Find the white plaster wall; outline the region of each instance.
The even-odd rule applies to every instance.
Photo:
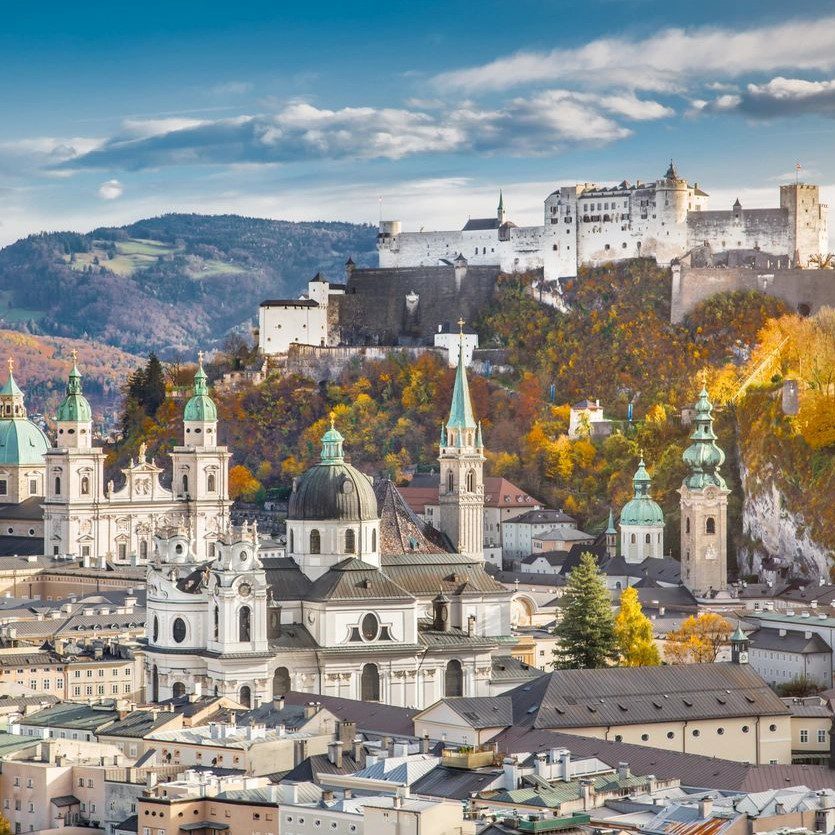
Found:
[[[291,344],[320,345],[327,344],[327,307],[321,306],[313,307],[305,305],[290,305],[286,306],[260,306],[259,311],[259,348],[265,355],[285,354]]]

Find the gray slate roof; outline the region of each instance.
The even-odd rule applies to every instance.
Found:
[[[780,630],[762,627],[747,635],[751,648],[803,654],[832,653],[831,646],[819,635],[813,632],[808,639],[803,631],[786,631],[784,635],[780,636]]]
[[[392,581],[381,571],[375,567],[356,558],[348,558],[338,563],[314,582],[306,595],[307,600],[323,600],[331,602],[342,600],[409,600],[413,599],[409,592]]]
[[[513,707],[511,699],[503,696],[474,698],[467,697],[443,698],[443,702],[468,722],[472,728],[479,729],[507,727],[513,724]]]

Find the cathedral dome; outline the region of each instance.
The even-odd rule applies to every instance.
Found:
[[[321,462],[304,473],[295,484],[289,500],[288,520],[370,521],[378,518],[378,508],[376,496],[371,481],[363,473],[344,461],[342,446],[344,439],[334,427],[332,420],[330,429],[323,435]]]
[[[203,422],[217,422],[217,411],[215,403],[208,394],[208,379],[202,365],[202,354],[199,359],[199,366],[194,378],[193,395],[186,404],[183,417],[184,421]]]
[[[664,525],[664,517],[662,509],[649,495],[651,480],[642,457],[637,470],[633,478],[634,496],[624,507],[621,512],[620,521],[621,526],[628,525],[640,526],[651,525]]]
[[[43,457],[51,446],[49,439],[39,427],[26,418],[0,420],[0,465],[35,465],[44,463]]]

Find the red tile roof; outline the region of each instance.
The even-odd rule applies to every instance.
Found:
[[[533,508],[540,505],[537,500],[506,479],[499,477],[485,477],[485,507],[522,507]],[[420,514],[424,513],[425,505],[438,505],[438,493],[439,475],[435,474],[434,485],[426,486],[427,476],[421,479],[422,485],[418,487],[405,486],[397,489],[413,511]]]

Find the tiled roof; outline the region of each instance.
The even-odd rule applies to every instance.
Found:
[[[484,480],[484,507],[530,507],[540,504],[536,499],[508,480],[501,477],[487,476]],[[438,492],[440,480],[440,473],[416,474],[408,486],[398,488],[412,509],[418,513],[423,513],[426,505],[437,505],[439,500]]]
[[[512,656],[493,655],[492,660],[492,667],[491,680],[497,682],[528,682],[533,679],[537,679],[545,675],[541,670],[531,666]]]
[[[382,560],[384,573],[396,584],[416,596],[436,595],[440,590],[453,595],[465,594],[496,593],[506,593],[505,588],[486,572],[483,564],[465,556],[456,554],[431,555],[406,554],[398,556],[383,556]]]
[[[463,231],[484,231],[498,229],[501,225],[497,216],[492,218],[472,218],[468,220],[463,228]]]
[[[392,735],[411,736],[413,732],[412,718],[419,712],[413,709],[397,707],[374,702],[367,702],[323,695],[316,695],[315,699],[342,720],[355,722],[359,731],[369,731]],[[285,702],[289,704],[306,704],[311,701],[311,694],[292,691],[285,694]]]
[[[468,801],[473,793],[479,792],[491,787],[498,780],[503,779],[503,772],[494,769],[474,770],[457,769],[439,765],[412,785],[410,790],[417,795]]]
[[[534,524],[538,525],[547,524],[551,525],[570,524],[574,524],[576,520],[561,510],[549,509],[542,509],[538,510],[532,510],[513,519],[508,522],[510,524]]]
[[[381,479],[375,483],[374,488],[377,498],[380,517],[380,552],[385,555],[410,554],[418,553],[429,554],[445,553],[453,551],[451,545],[441,533],[431,526],[421,521],[399,490],[390,479]],[[434,496],[437,500],[437,489]]]
[[[795,631],[786,629],[782,635],[780,629],[762,627],[747,635],[751,648],[786,652],[807,655],[805,654],[832,653],[831,647],[820,635],[813,632],[808,638],[800,623]]]
[[[377,568],[356,558],[348,558],[336,564],[313,583],[306,596],[307,600],[325,600],[331,602],[343,600],[408,600],[412,599],[408,591],[398,585]]]
[[[285,600],[299,600],[304,598],[312,585],[312,581],[303,573],[296,562],[289,557],[281,558],[261,558],[265,570],[267,583],[273,599],[278,601]]]
[[[479,729],[507,727],[513,724],[513,709],[511,699],[502,696],[494,697],[471,698],[467,697],[446,698],[441,701],[467,721],[472,728]]]

